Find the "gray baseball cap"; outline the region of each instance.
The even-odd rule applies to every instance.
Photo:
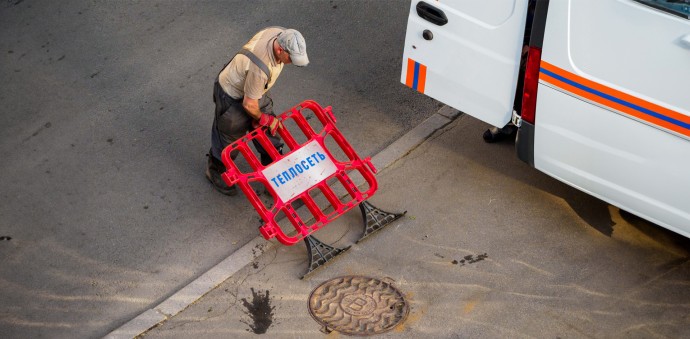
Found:
[[[297,66],[306,66],[309,62],[306,49],[306,43],[302,35],[299,31],[292,29],[285,29],[277,38],[279,45],[289,53],[293,64]]]

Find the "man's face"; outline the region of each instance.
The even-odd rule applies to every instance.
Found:
[[[283,63],[286,64],[291,64],[291,59],[289,54],[286,50],[279,46],[278,50],[279,52],[277,56],[278,60]]]

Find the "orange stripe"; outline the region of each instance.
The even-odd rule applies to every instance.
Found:
[[[640,119],[684,135],[690,136],[690,131],[681,127],[666,121],[643,113],[629,107],[593,94],[563,82],[548,75],[540,72],[540,79],[552,84],[574,94],[586,99],[614,109]]]
[[[424,93],[425,87],[426,73],[427,67],[424,65],[420,64],[418,79],[418,90],[419,92]]]
[[[540,66],[549,71],[568,79],[598,91],[615,97],[622,100],[657,113],[661,114],[673,119],[687,123],[690,123],[690,117],[679,113],[669,109],[622,92],[595,82],[561,69],[542,60]]]
[[[410,58],[408,58],[407,63],[406,85],[411,88],[413,87],[414,77],[414,71],[415,61]]]

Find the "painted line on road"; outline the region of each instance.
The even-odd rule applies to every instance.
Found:
[[[250,264],[256,257],[273,248],[278,242],[264,240],[263,236],[257,236],[218,264],[172,295],[157,306],[146,311],[113,331],[104,337],[110,339],[133,338],[164,322],[179,313],[211,291],[244,267]],[[372,158],[372,162],[379,172],[390,166],[396,161],[406,155],[438,131],[463,114],[459,111],[444,105],[439,111],[425,120]],[[360,178],[355,184],[360,185],[364,183],[364,179]],[[257,252],[256,248],[263,249]]]

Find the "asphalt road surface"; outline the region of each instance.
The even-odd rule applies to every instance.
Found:
[[[308,98],[334,107],[339,127],[362,156],[375,154],[437,110],[440,104],[399,84],[408,1],[52,1],[12,0],[0,2],[0,175],[0,329],[3,337],[49,338],[101,337],[180,288],[254,237],[260,221],[242,195],[228,198],[213,190],[203,175],[213,110],[211,91],[215,75],[243,43],[263,27],[277,25],[299,29],[307,40],[311,63],[307,68],[286,67],[272,93],[278,113]]]

